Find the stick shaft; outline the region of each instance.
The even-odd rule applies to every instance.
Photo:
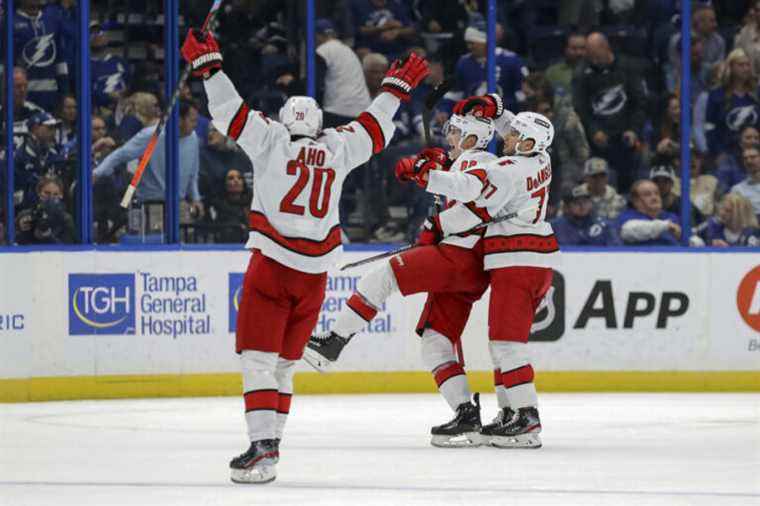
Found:
[[[418,246],[416,245],[408,245],[397,249],[386,252],[344,265],[340,270],[342,271],[370,263],[402,253]],[[490,221],[482,223],[462,233],[465,234],[474,232],[493,224],[512,219],[527,211],[532,209],[530,209],[514,212],[498,217]]]
[[[189,77],[192,68],[189,64],[183,71],[169,103],[162,115],[152,134],[145,151],[141,157],[137,168],[125,192],[120,204],[122,208],[128,208],[133,196],[147,166],[151,159],[154,152],[160,135],[177,102],[182,87]],[[201,30],[204,34],[208,29],[208,26],[221,6],[222,0],[214,0],[214,1],[203,23]]]

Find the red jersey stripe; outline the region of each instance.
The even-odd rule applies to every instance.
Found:
[[[458,363],[451,363],[439,368],[434,371],[434,378],[437,385],[439,387],[449,379],[453,377],[465,374],[463,367]]]
[[[363,297],[356,293],[355,293],[347,300],[347,305],[363,319],[368,322],[372,320],[377,313],[377,310],[366,302]]]
[[[499,369],[495,369],[493,370],[494,376],[494,384],[496,387],[500,386],[504,386],[503,385],[501,370]]]
[[[245,408],[246,412],[258,410],[276,410],[279,404],[278,395],[278,391],[275,389],[264,389],[262,390],[255,390],[244,393]]]
[[[534,370],[530,364],[529,364],[502,373],[502,382],[505,388],[510,388],[532,382],[534,378]]]
[[[357,121],[367,132],[371,139],[373,144],[373,153],[376,154],[380,152],[385,146],[385,139],[384,134],[380,125],[376,118],[370,113],[365,111],[358,116]]]
[[[249,224],[252,231],[255,231],[264,235],[282,247],[304,256],[317,257],[326,255],[336,248],[341,245],[341,241],[340,226],[338,225],[332,228],[326,237],[321,241],[312,239],[287,237],[280,234],[269,222],[265,215],[256,211],[251,211],[249,215]]]
[[[241,134],[247,122],[250,109],[248,105],[244,102],[243,102],[233,118],[228,129],[227,136],[237,141]]]
[[[482,182],[484,186],[488,183],[487,176],[487,172],[483,169],[472,169],[470,170],[465,171],[465,174],[472,175],[476,177]]]
[[[543,236],[532,234],[518,234],[510,236],[494,236],[486,237],[484,241],[484,254],[493,254],[511,252],[521,252],[552,253],[560,250],[555,235]]]

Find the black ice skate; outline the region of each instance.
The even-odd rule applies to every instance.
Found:
[[[320,334],[312,335],[304,351],[303,357],[306,362],[319,372],[326,372],[330,370],[339,357],[342,350],[350,340],[352,336],[345,338],[333,332],[328,332]]]
[[[268,483],[275,480],[276,476],[276,470],[275,466],[276,462],[279,458],[278,445],[275,439],[267,439],[263,440],[253,441],[246,452],[231,460],[230,464],[231,474],[231,480],[236,483],[249,484],[261,484]]]
[[[510,408],[504,408],[494,422],[483,427],[481,431],[482,443],[501,448],[540,448],[542,444],[539,434],[541,430],[541,424],[538,412],[535,407],[519,408],[517,412]]]
[[[460,404],[457,408],[455,417],[447,423],[431,428],[431,445],[438,447],[472,447],[480,445],[480,438],[479,433],[481,429],[481,424],[479,395],[477,392],[473,397],[473,402],[468,402]]]

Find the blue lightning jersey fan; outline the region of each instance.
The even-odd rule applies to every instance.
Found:
[[[60,20],[48,11],[41,12],[33,18],[18,9],[15,16],[14,27],[14,33],[15,61],[17,66],[21,66],[27,70],[29,83],[28,94],[28,99],[36,104],[49,111],[54,110],[59,99],[59,93],[68,92],[68,69],[61,47],[61,33]]]
[[[522,82],[528,71],[521,58],[514,53],[502,48],[495,48],[495,66],[497,89],[494,91],[503,97],[505,108],[509,110],[518,110],[518,94],[521,90]],[[481,60],[468,53],[460,58],[456,66],[456,90],[462,93],[461,98],[473,95],[481,95],[487,93],[486,60]]]
[[[127,90],[128,68],[127,64],[122,58],[112,55],[107,55],[101,58],[91,58],[91,65],[92,91],[94,103],[99,106],[109,106],[113,100],[112,95]]]

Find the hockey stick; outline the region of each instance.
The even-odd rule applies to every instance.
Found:
[[[426,96],[422,116],[423,130],[424,140],[427,147],[432,147],[432,142],[430,130],[430,124],[432,120],[432,114],[436,105],[451,88],[453,82],[449,77],[442,82],[435,86],[431,92]]]
[[[349,263],[340,268],[341,271],[364,265],[408,251],[419,246],[415,244],[412,244],[390,251],[376,255],[354,262]],[[490,221],[482,223],[470,229],[455,235],[472,233],[491,225],[512,219],[529,212],[535,212],[537,208],[535,205],[527,208],[498,217]]]
[[[122,208],[128,208],[139,183],[156,147],[160,135],[165,125],[177,102],[181,88],[190,76],[191,69],[191,65],[187,65],[183,71],[168,106],[165,110],[150,139],[131,181],[124,194],[120,204]],[[209,25],[219,10],[222,0],[214,0],[201,29],[202,33],[206,33]]]

